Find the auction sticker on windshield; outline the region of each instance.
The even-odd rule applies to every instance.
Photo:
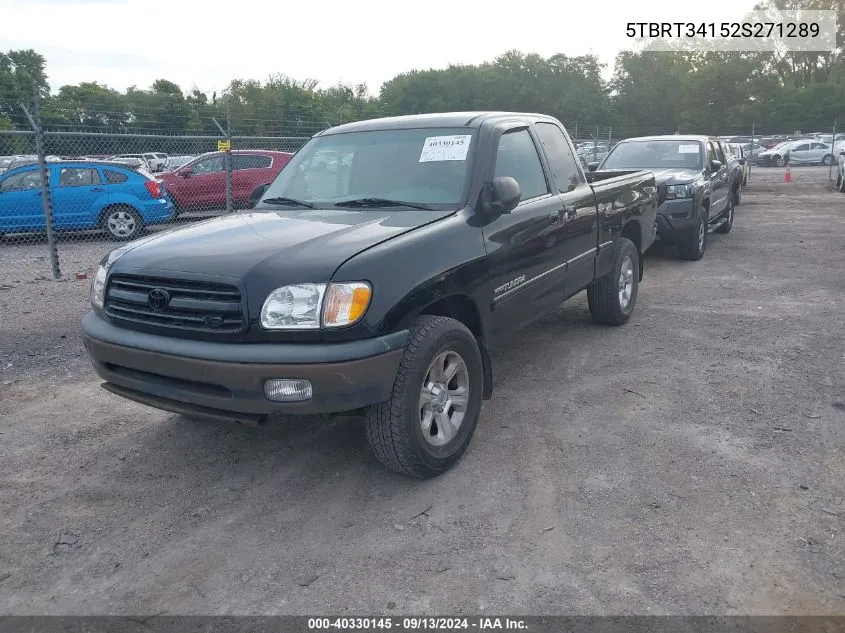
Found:
[[[471,135],[452,135],[448,136],[443,136],[427,137],[424,143],[419,162],[450,161],[462,161],[466,159],[470,145]]]
[[[699,153],[699,146],[696,144],[692,144],[688,145],[679,145],[678,153],[684,154],[687,153]]]

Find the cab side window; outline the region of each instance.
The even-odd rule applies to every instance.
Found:
[[[552,123],[539,122],[535,126],[536,132],[545,151],[553,178],[560,192],[571,191],[578,186],[580,179],[579,171],[573,154],[562,130]]]
[[[512,177],[519,183],[521,191],[521,201],[529,200],[550,193],[537,149],[527,129],[523,129],[505,133],[500,139],[496,157],[495,172],[495,177]]]

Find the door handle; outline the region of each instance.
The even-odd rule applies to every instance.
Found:
[[[576,213],[576,210],[574,206],[565,206],[564,209],[565,217],[568,218],[566,219],[575,217]]]
[[[104,190],[104,189],[100,187],[96,187],[91,189],[92,192],[103,192]]]
[[[554,210],[550,212],[549,220],[550,218],[550,224],[554,224],[558,223],[561,219],[564,211],[563,209],[557,209],[559,210]]]

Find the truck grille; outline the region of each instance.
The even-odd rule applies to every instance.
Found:
[[[104,309],[109,317],[116,320],[174,330],[225,334],[243,331],[244,321],[240,290],[232,285],[215,282],[171,279],[120,274],[112,276],[109,280]]]

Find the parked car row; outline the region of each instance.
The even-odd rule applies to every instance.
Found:
[[[153,176],[139,158],[126,155],[109,160],[62,159],[51,157],[50,184],[54,225],[58,230],[103,229],[116,241],[137,238],[146,226],[171,221],[184,211],[219,211],[226,208],[226,177],[223,152],[211,152],[191,159],[179,168]],[[17,160],[11,169],[0,175],[0,234],[21,232],[44,231],[46,226],[43,208],[41,181],[36,160]],[[237,209],[252,206],[290,159],[291,153],[260,150],[236,150],[231,152],[232,167],[231,186],[233,204]]]

